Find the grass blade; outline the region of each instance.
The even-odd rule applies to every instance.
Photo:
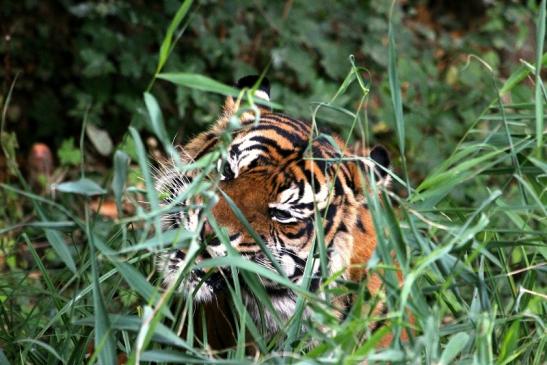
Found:
[[[536,56],[535,79],[535,107],[536,129],[536,135],[537,157],[542,160],[544,146],[543,141],[544,126],[543,107],[543,97],[542,90],[543,82],[541,78],[542,62],[543,50],[545,38],[546,26],[546,4],[547,0],[542,0],[540,6],[537,22],[536,45]]]
[[[82,178],[76,181],[65,182],[58,184],[54,185],[53,189],[60,192],[67,193],[71,193],[85,196],[89,197],[98,195],[102,195],[106,194],[106,190],[100,187],[98,184],[91,180],[86,178]]]
[[[48,241],[59,257],[73,273],[77,273],[76,265],[68,246],[62,236],[60,232],[55,230],[49,229],[45,229],[44,231]]]
[[[46,343],[33,339],[22,339],[17,341],[19,343],[28,343],[31,345],[35,345],[40,347],[44,349],[50,354],[52,355],[61,362],[61,363],[66,364],[66,360],[63,359],[55,349]],[[32,352],[35,349],[31,349]],[[1,362],[1,358],[0,356],[0,360]]]
[[[219,82],[206,76],[198,74],[188,73],[163,73],[156,76],[159,78],[173,83],[177,85],[186,87],[202,91],[216,93],[227,96],[233,96],[235,97],[239,95],[240,91],[232,87]]]
[[[448,365],[453,364],[453,361],[459,353],[463,350],[470,338],[469,334],[461,332],[451,337],[444,350],[439,361],[439,365]]]
[[[395,124],[397,133],[403,171],[404,171],[408,194],[410,195],[411,191],[406,162],[405,147],[405,126],[402,103],[401,90],[397,69],[397,59],[394,33],[393,26],[393,14],[396,2],[393,0],[390,12],[388,36],[388,74],[390,89],[392,104],[395,116]]]
[[[114,176],[112,182],[112,190],[114,194],[116,205],[118,211],[118,215],[122,216],[123,211],[122,204],[122,198],[123,192],[125,187],[128,174],[128,169],[130,161],[129,156],[124,152],[120,150],[117,150],[114,155]]]
[[[164,146],[169,143],[165,129],[162,113],[158,103],[156,99],[153,95],[148,92],[144,92],[144,98],[145,104],[147,109],[149,118],[150,126],[152,130]]]
[[[95,353],[97,353],[101,364],[111,364],[115,363],[116,359],[115,343],[111,331],[110,324],[99,283],[99,270],[95,255],[94,240],[94,236],[90,228],[88,208],[86,204],[86,233],[89,241],[91,268],[92,266],[93,300],[93,304],[95,312]]]
[[[10,363],[4,353],[2,349],[0,349],[0,365],[10,365]]]
[[[158,63],[156,69],[156,75],[160,72],[164,65],[166,61],[174,46],[172,42],[174,33],[188,12],[194,0],[185,0],[180,6],[170,24],[167,30],[163,40],[160,48],[159,55]]]

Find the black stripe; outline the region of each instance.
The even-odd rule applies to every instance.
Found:
[[[307,221],[304,227],[300,228],[297,232],[293,233],[288,232],[284,234],[287,238],[292,240],[300,238],[306,235],[306,236],[310,236],[313,229],[313,224],[311,220]]]
[[[289,279],[294,282],[299,278],[302,277],[303,273],[303,267],[299,266],[295,266],[295,270],[293,274],[294,275],[289,276]]]
[[[345,181],[345,184],[351,189],[349,190],[355,191],[355,188],[353,180],[351,177],[349,170],[346,165],[341,164],[339,168],[339,170],[342,174]]]
[[[270,153],[270,149],[268,147],[261,144],[260,144],[248,148],[239,153],[242,154],[244,153],[242,152],[250,152],[254,150],[259,150],[265,152],[269,154]],[[250,140],[254,140],[254,136],[253,138]],[[271,145],[270,148],[272,148]]]
[[[260,136],[255,136],[249,139],[251,140],[260,143],[260,144],[268,146],[275,150],[278,153],[284,157],[286,157],[294,153],[294,150],[290,149],[284,149],[274,140],[266,137]],[[264,146],[253,146],[252,148],[246,149],[249,150],[256,149],[260,150],[264,150]]]
[[[265,125],[260,125],[252,129],[252,132],[257,131],[273,131],[285,138],[298,147],[303,147],[307,146],[307,139],[304,139],[296,133],[292,133],[280,127],[270,124]]]
[[[289,255],[295,262],[297,264],[300,266],[304,266],[306,262],[306,261],[302,259],[293,252],[295,251],[289,250],[284,251],[289,254]]]
[[[344,196],[345,193],[343,187],[342,182],[339,180],[341,179],[335,179],[334,190],[336,196]]]
[[[259,247],[256,242],[252,241],[254,242],[242,242],[237,245],[239,247]],[[260,250],[259,250],[255,252],[260,252]]]
[[[317,194],[319,193],[321,189],[321,185],[319,181],[316,180],[315,176],[317,176],[316,174],[311,171],[313,170],[308,170],[304,168],[301,166],[299,166],[302,170],[308,183],[314,187],[314,191],[316,195]],[[305,164],[305,162],[302,163]]]
[[[269,296],[275,297],[279,297],[283,296],[292,297],[291,295],[292,291],[289,289],[282,287],[265,287],[265,289]]]
[[[287,116],[282,114],[266,114],[260,118],[265,122],[271,121],[281,123],[289,124],[293,126],[297,130],[305,134],[309,134],[310,130],[310,125],[307,123]]]
[[[307,209],[312,210],[313,208],[313,203],[299,203],[297,204],[291,205],[291,209]],[[299,194],[299,198],[302,198],[302,196],[303,195]],[[299,192],[300,194],[300,191]]]
[[[335,217],[338,210],[338,209],[337,205],[332,204],[327,208],[326,219],[325,217],[326,222],[324,222],[324,228],[325,236],[328,236],[330,233],[330,231],[333,226]]]
[[[359,218],[361,217],[357,217],[356,222],[356,227],[362,232],[366,232],[366,230],[361,219]]]
[[[252,162],[247,165],[248,169],[252,169],[259,166],[263,166],[269,163],[269,159],[263,156],[258,156],[257,158],[251,161]]]

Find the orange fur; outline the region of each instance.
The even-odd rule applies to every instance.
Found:
[[[274,229],[289,235],[298,233],[299,225],[288,226],[272,221],[269,211],[269,204],[277,198],[280,181],[276,180],[276,176],[283,176],[288,173],[296,180],[308,180],[307,176],[313,176],[316,185],[325,186],[338,179],[344,190],[342,194],[331,194],[328,204],[337,208],[330,218],[331,229],[325,232],[325,241],[333,246],[341,265],[345,268],[345,279],[361,282],[367,275],[365,265],[370,259],[376,247],[376,236],[370,213],[364,203],[363,191],[370,190],[357,163],[346,163],[330,167],[327,172],[316,161],[308,160],[303,164],[301,159],[292,161],[278,151],[289,151],[295,148],[291,138],[306,140],[312,135],[312,127],[301,127],[300,122],[261,108],[261,122],[273,128],[261,130],[261,137],[276,141],[276,148],[268,147],[268,165],[255,167],[253,172],[242,170],[236,179],[220,181],[217,187],[231,198],[247,219],[258,235],[266,236]],[[218,138],[227,128],[230,120],[236,114],[239,107],[232,98],[228,98],[225,103],[223,113],[217,122],[209,131],[199,134],[183,148],[189,159],[196,159],[215,147]],[[219,200],[212,210],[212,214],[219,225],[226,228],[229,234],[239,233],[245,246],[240,247],[236,244],[234,248],[244,252],[252,238],[234,213],[225,199],[219,194]],[[349,150],[338,137],[333,136],[339,146],[335,148],[318,141],[312,141],[312,147],[321,157],[330,158],[337,155],[337,150],[341,150],[347,156],[352,156],[355,150]],[[252,130],[255,116],[248,111],[240,116],[241,128],[233,133],[240,135]],[[368,289],[372,295],[376,295],[382,288],[382,282],[378,274],[367,276]],[[291,248],[308,251],[314,238],[307,237],[292,244]],[[383,306],[379,305],[372,310],[375,315],[380,315]],[[359,145],[356,150],[362,153],[369,153]],[[214,321],[206,324],[213,327],[221,321]],[[391,341],[390,337],[383,340],[384,345]],[[209,305],[208,310],[214,311],[214,306]],[[295,154],[304,152],[295,150]]]

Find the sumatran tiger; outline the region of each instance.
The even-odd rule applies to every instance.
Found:
[[[377,184],[387,184],[389,179],[387,171],[390,161],[386,149],[380,146],[372,148],[367,155],[356,156],[336,135],[331,138],[314,137],[312,124],[261,107],[238,112],[239,106],[232,97],[227,97],[221,116],[211,129],[198,135],[182,148],[181,160],[186,163],[194,162],[217,148],[233,117],[238,117],[239,127],[231,132],[232,139],[228,147],[225,160],[219,162],[217,172],[218,189],[230,198],[244,215],[252,228],[260,237],[288,278],[299,285],[304,278],[304,268],[316,237],[315,211],[323,218],[324,240],[328,257],[328,269],[331,274],[342,272],[342,280],[360,282],[366,274],[365,265],[372,255],[376,245],[375,232],[365,198],[370,172],[375,173]],[[224,195],[218,193],[219,199],[211,212],[218,225],[226,229],[231,245],[243,257],[272,270],[273,266],[268,257],[237,217]],[[227,255],[227,249],[218,238],[212,237],[211,225],[201,215],[200,209],[181,209],[196,203],[196,199],[178,204],[181,210],[163,217],[163,227],[180,228],[200,233],[202,249],[195,261]],[[181,281],[179,290],[197,302],[222,311],[216,304],[228,284],[222,269],[212,274],[199,269],[195,269]],[[185,173],[174,167],[167,166],[160,170],[156,180],[156,188],[165,205],[173,202],[191,182],[197,172]],[[294,314],[298,295],[292,290],[270,280],[261,280],[279,318],[286,321]],[[173,285],[178,279],[187,251],[176,250],[158,256],[157,264],[165,285]],[[280,330],[279,325],[247,289],[242,286],[243,301],[255,322],[262,321],[268,337]],[[251,88],[255,83],[260,85],[254,95],[269,100],[269,81],[248,75],[237,83],[238,88]],[[314,265],[309,290],[316,291],[321,283],[320,265]],[[377,293],[381,285],[380,277],[372,276],[366,280],[369,293]],[[343,314],[343,307],[351,305],[347,298],[335,304]]]

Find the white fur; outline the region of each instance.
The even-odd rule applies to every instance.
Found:
[[[271,336],[278,332],[281,329],[270,311],[251,294],[243,292],[243,296],[244,302],[249,313],[255,323],[261,323],[261,319],[263,319],[267,337]],[[294,315],[296,308],[296,296],[293,292],[291,296],[270,297],[272,305],[281,321],[281,325],[286,324],[290,317]],[[304,314],[304,318],[309,318],[309,311],[305,309]]]
[[[268,101],[270,100],[269,96],[265,91],[261,90],[256,90],[254,96],[255,94],[255,97],[263,99]]]
[[[290,255],[286,254],[281,256],[281,262],[283,269],[288,277],[294,274],[296,270],[296,264],[294,260]]]

